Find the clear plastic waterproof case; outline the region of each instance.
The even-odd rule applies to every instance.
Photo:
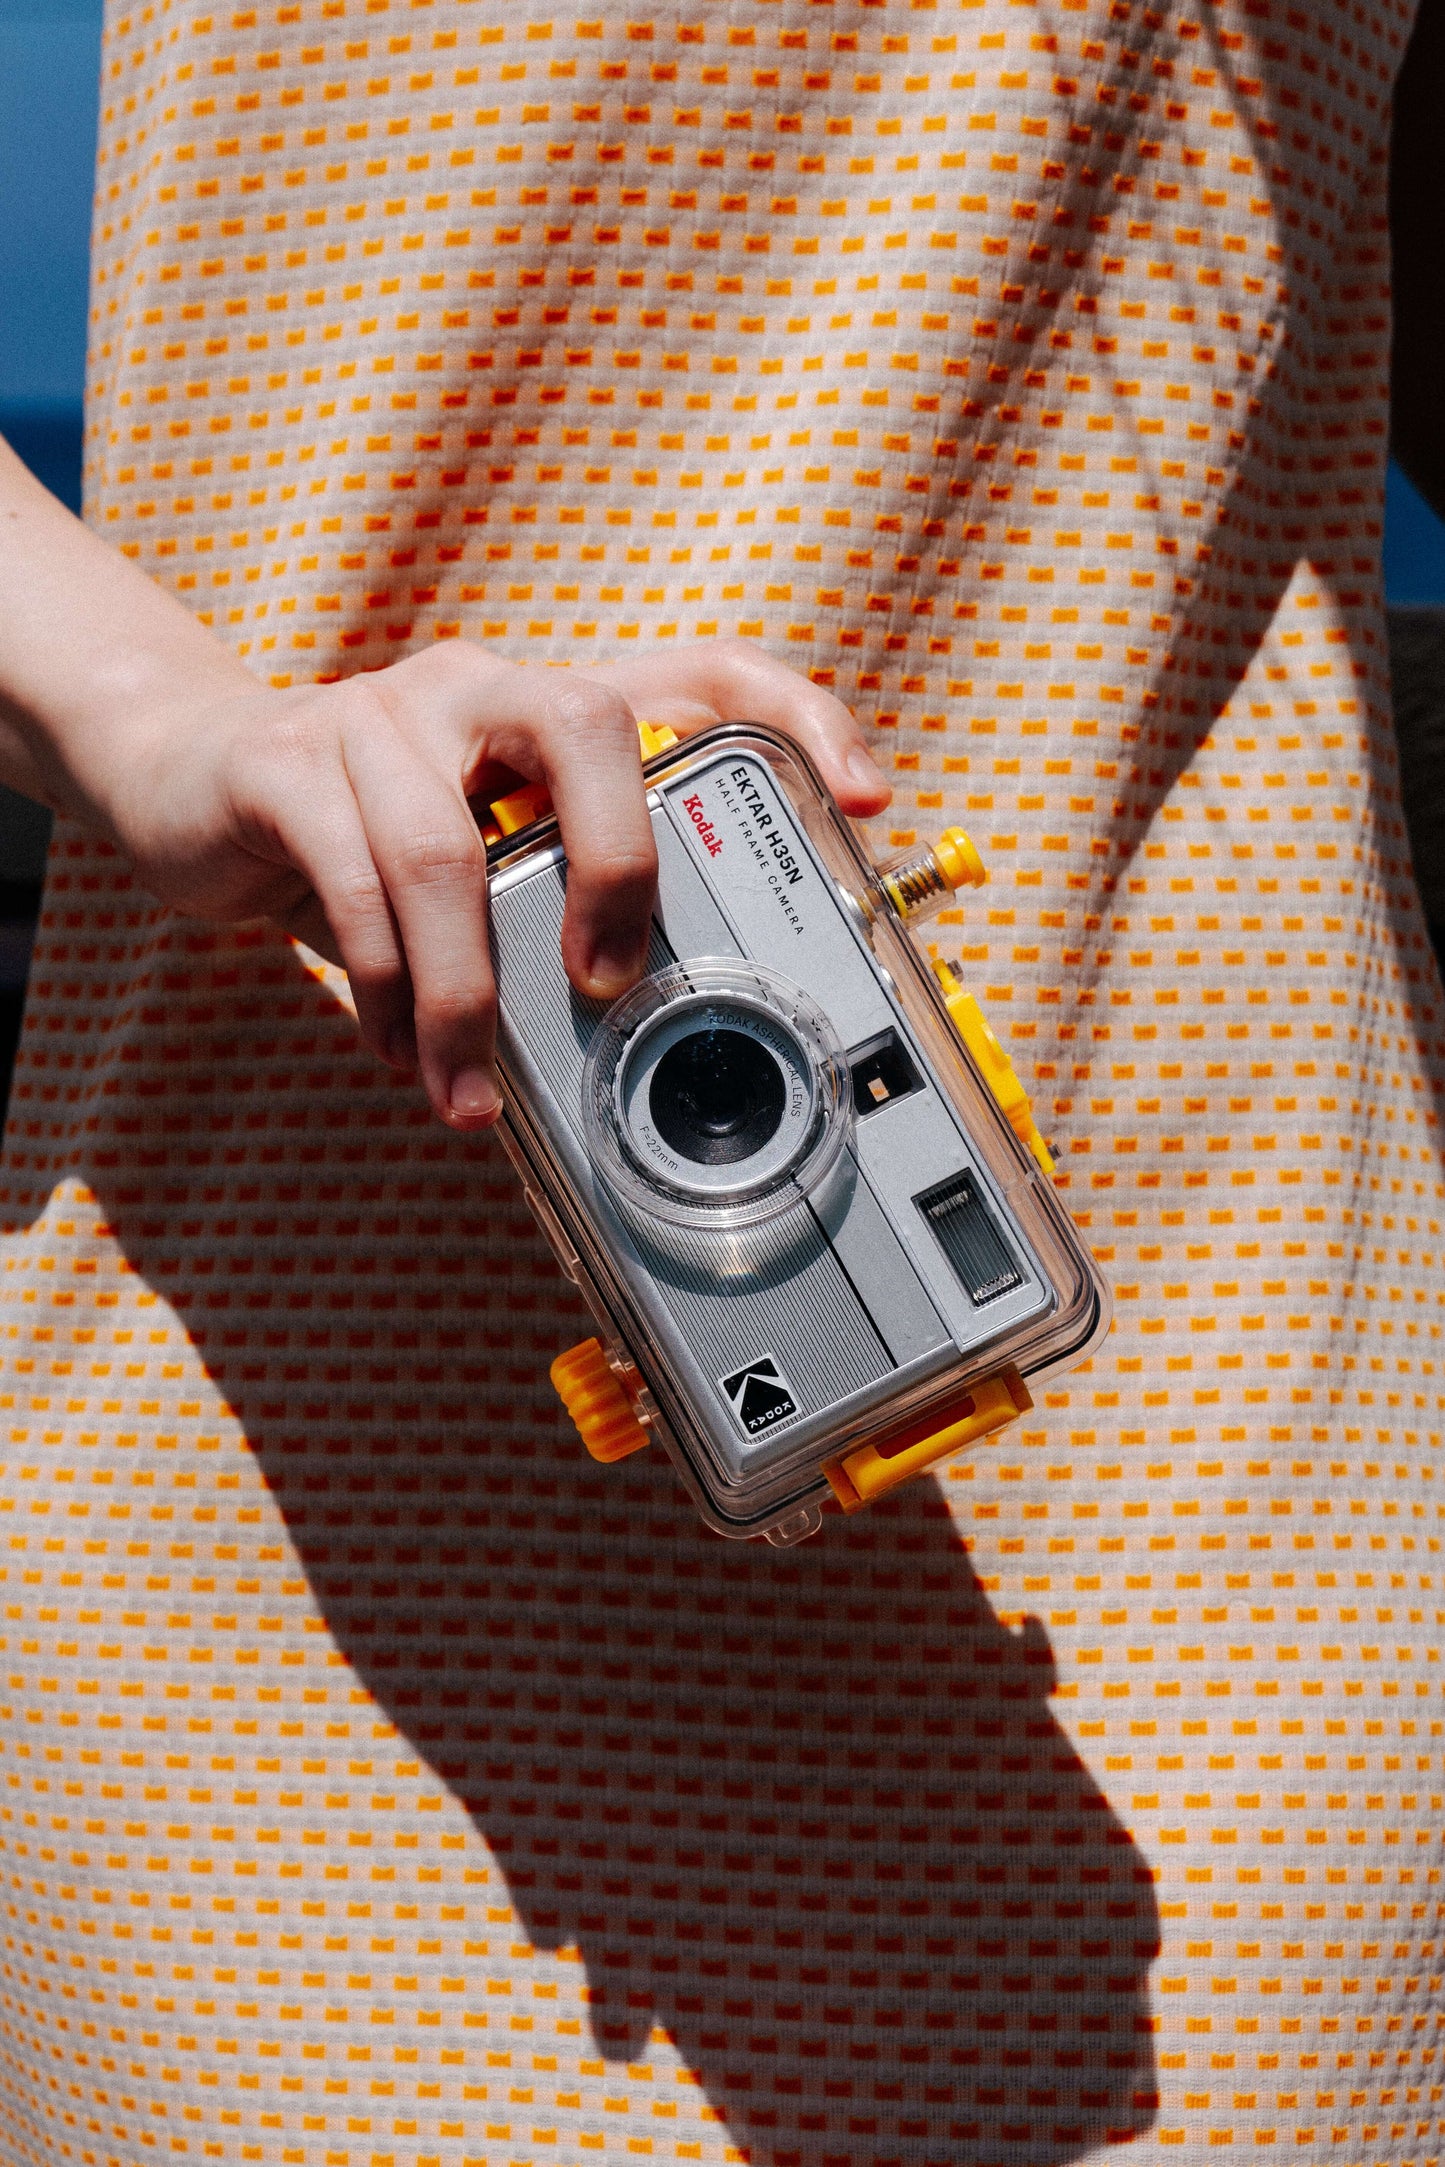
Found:
[[[567,984],[559,954],[567,866],[556,828],[535,790],[493,809],[491,910],[502,1019],[503,1139],[562,1269],[581,1289],[599,1332],[553,1364],[553,1379],[595,1458],[613,1461],[653,1440],[665,1447],[703,1518],[721,1534],[789,1542],[815,1531],[830,1497],[850,1511],[1026,1411],[1031,1381],[1081,1359],[1108,1331],[1108,1292],[1050,1183],[1048,1154],[1009,1063],[970,995],[920,951],[906,925],[984,874],[959,830],[906,861],[875,869],[802,752],[761,726],[739,723],[678,744],[644,727],[644,743],[664,746],[645,769],[661,874],[646,978],[611,1009],[581,1000]]]

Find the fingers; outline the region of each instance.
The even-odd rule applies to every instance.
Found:
[[[310,884],[310,892],[278,914],[287,931],[347,971],[362,1038],[382,1058],[397,1066],[412,1067],[416,1058],[410,1035],[411,990],[407,962],[371,841],[343,773],[336,772],[328,788],[319,776],[288,805],[277,806],[273,825],[288,858]]]
[[[395,1067],[419,1068],[434,1110],[454,1128],[477,1130],[496,1120],[501,1102],[494,1069],[495,993],[487,944],[485,847],[459,787],[402,734],[368,682],[320,690],[247,745],[233,792],[242,829],[268,858],[282,858],[310,889],[277,910],[286,928],[346,969],[364,1042]]]
[[[639,976],[647,950],[658,866],[642,781],[636,717],[624,696],[587,675],[559,670],[520,670],[459,642],[415,656],[373,681],[378,693],[395,706],[409,738],[448,733],[463,795],[471,795],[479,777],[495,764],[546,785],[557,813],[569,865],[561,950],[570,980],[583,995],[600,1000],[614,999]]]
[[[404,955],[405,974],[365,988],[368,1011],[384,1021],[386,1057],[403,1064],[413,1054],[434,1108],[455,1127],[487,1126],[501,1110],[495,1066],[496,996],[487,938],[487,873],[484,845],[457,781],[434,768],[405,742],[384,710],[353,721],[342,732],[341,749],[347,775]],[[360,1016],[364,994],[352,977]]]
[[[745,643],[705,643],[667,658],[590,673],[520,669],[459,640],[407,658],[388,671],[315,691],[288,707],[259,766],[250,742],[242,828],[260,857],[295,869],[315,902],[288,896],[282,910],[291,929],[347,968],[366,1042],[394,1064],[419,1067],[434,1109],[455,1128],[483,1128],[501,1110],[495,1070],[496,995],[488,946],[486,854],[467,797],[496,769],[546,783],[557,812],[569,866],[561,951],[568,975],[580,993],[605,1002],[624,992],[645,967],[658,868],[636,737],[638,712],[687,732],[721,720],[756,720],[790,736],[809,752],[845,811],[862,817],[881,810],[891,793],[848,709],[833,696]]]
[[[562,936],[563,960],[574,986],[593,999],[614,1000],[642,973],[648,948],[658,865],[643,783],[636,717],[626,702],[609,689],[553,672],[548,726],[537,740],[545,777],[555,807],[568,860],[567,897]]]
[[[341,969],[345,970],[345,960],[320,900],[313,892],[308,892],[299,903],[276,912],[277,921],[291,937]]]
[[[744,642],[723,642],[708,659],[719,696],[734,710],[792,736],[810,753],[844,812],[864,818],[879,812],[891,798],[891,787],[873,760],[864,735],[847,707],[828,691],[803,679],[773,658]]]
[[[752,719],[793,738],[808,751],[845,813],[866,818],[882,810],[891,797],[891,786],[872,758],[866,738],[846,705],[748,641],[713,641],[682,649],[665,659],[645,658],[595,672],[618,690],[649,720],[667,723],[684,735],[720,721]]]
[[[317,689],[290,704],[269,730],[245,735],[236,796],[240,830],[256,854],[300,876],[292,892],[271,905],[295,933],[340,961],[349,974],[363,1037],[384,1059],[419,1068],[434,1109],[455,1128],[478,1129],[496,1119],[501,1103],[495,1068],[496,994],[488,944],[486,853],[468,798],[479,779],[496,767],[546,783],[557,810],[569,864],[561,951],[573,985],[592,998],[612,1000],[640,975],[648,944],[657,867],[633,713],[620,694],[567,673],[519,670],[457,643],[348,684]]]

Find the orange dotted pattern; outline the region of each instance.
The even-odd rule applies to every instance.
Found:
[[[558,1420],[545,1365],[582,1327],[493,1155],[450,1138],[357,1051],[341,986],[271,933],[201,929],[152,910],[114,855],[62,831],[52,868],[5,1161],[0,1709],[0,2126],[6,2158],[107,2164],[165,2155],[337,2167],[488,2167],[605,2155],[819,2167],[958,2161],[1050,2167],[1125,2139],[1153,2163],[1215,2146],[1364,2165],[1440,2158],[1442,1056],[1440,994],[1408,872],[1386,709],[1378,585],[1387,306],[1382,173],[1401,7],[748,1],[617,18],[346,0],[196,14],[160,0],[110,20],[94,285],[89,517],[278,682],[337,674],[451,635],[573,664],[632,640],[758,638],[855,704],[896,773],[894,842],[961,820],[985,846],[991,886],[943,931],[1045,1114],[1073,1206],[1120,1291],[1113,1339],[1012,1437],[787,1554],[706,1537],[652,1455],[594,1469]]]

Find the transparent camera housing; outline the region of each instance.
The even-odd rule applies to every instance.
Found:
[[[1108,1330],[1109,1293],[1054,1188],[1023,1089],[967,988],[931,967],[905,922],[983,871],[968,839],[951,830],[933,849],[876,869],[800,749],[758,725],[735,723],[663,749],[645,768],[661,874],[646,976],[613,1006],[586,1003],[567,984],[559,952],[567,867],[556,825],[544,812],[492,848],[492,939],[501,1000],[502,1137],[561,1265],[592,1309],[597,1335],[557,1359],[552,1375],[595,1458],[612,1461],[654,1440],[668,1452],[699,1511],[719,1533],[789,1542],[815,1530],[830,1502],[852,1511],[957,1450],[977,1451],[1028,1407],[1037,1381],[1085,1357]]]

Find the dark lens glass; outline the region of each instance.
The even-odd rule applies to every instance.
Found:
[[[751,1157],[770,1141],[781,1123],[786,1105],[786,1082],[777,1060],[755,1039],[740,1031],[715,1028],[700,1030],[678,1041],[660,1060],[650,1083],[650,1117],[663,1140],[680,1156],[702,1165],[729,1165]]]

